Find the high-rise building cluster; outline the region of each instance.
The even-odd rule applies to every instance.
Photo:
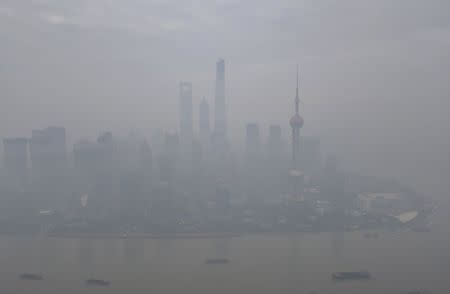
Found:
[[[216,73],[214,103],[214,125],[211,125],[210,110],[210,104],[205,97],[200,101],[198,108],[198,140],[203,152],[207,152],[211,151],[223,155],[228,152],[227,123],[226,98],[225,93],[225,63],[224,59],[219,59],[216,64]],[[193,97],[193,86],[191,82],[180,82],[179,89],[179,131],[180,143],[185,154],[192,152],[196,142],[193,125],[194,102]]]
[[[46,231],[52,228],[54,233],[70,230],[101,231],[115,230],[173,232],[180,230],[197,231],[248,229],[296,229],[321,224],[317,219],[331,210],[343,214],[352,212],[354,199],[359,199],[358,207],[373,207],[360,202],[371,198],[355,197],[363,189],[349,188],[349,177],[340,170],[335,157],[329,156],[323,167],[319,137],[300,134],[304,121],[300,113],[300,100],[298,76],[292,117],[283,124],[273,124],[263,127],[258,122],[248,122],[242,129],[243,153],[231,148],[228,136],[225,76],[225,60],[219,59],[216,65],[216,75],[214,105],[211,109],[206,97],[198,101],[198,134],[194,130],[194,94],[192,82],[179,83],[179,131],[156,130],[149,140],[139,133],[131,133],[127,136],[117,136],[111,132],[101,132],[95,140],[79,140],[68,151],[66,128],[53,126],[32,130],[29,138],[3,138],[3,164],[0,170],[0,213],[3,218],[32,222],[45,216]],[[48,214],[59,226],[48,226]],[[286,141],[283,136],[283,130],[290,135]]]
[[[223,218],[229,216],[232,199],[238,203],[249,200],[258,201],[283,194],[286,184],[280,178],[286,170],[287,158],[282,137],[282,125],[269,125],[267,139],[263,139],[258,123],[248,123],[245,129],[245,152],[241,157],[230,149],[227,133],[227,115],[225,73],[225,59],[219,59],[216,64],[213,120],[207,98],[201,99],[198,108],[198,136],[194,131],[193,83],[184,81],[179,83],[179,131],[158,131],[151,137],[150,144],[143,136],[132,134],[127,137],[116,137],[110,132],[103,132],[94,140],[81,140],[75,143],[71,152],[67,150],[66,128],[54,126],[32,130],[30,138],[3,138],[3,147],[2,194],[23,195],[14,198],[29,208],[34,214],[54,212],[91,219],[105,219],[113,217],[127,221],[146,217],[156,223],[174,220],[182,216],[187,219],[199,219],[202,215],[210,221],[219,215]],[[312,157],[305,161],[305,166],[319,157],[319,142],[305,137],[305,148]],[[296,96],[296,113],[291,124],[294,136],[293,167],[297,167],[299,145],[298,128],[292,122],[299,117]],[[215,213],[207,212],[213,206]]]

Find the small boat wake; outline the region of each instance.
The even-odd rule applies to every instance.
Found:
[[[228,264],[229,262],[230,261],[226,258],[210,258],[206,259],[205,263],[208,264],[212,265],[217,264]]]
[[[38,274],[28,273],[23,273],[19,275],[19,279],[21,280],[34,281],[39,281],[44,280],[43,276]]]
[[[354,272],[336,272],[332,274],[332,279],[336,281],[341,281],[360,280],[369,280],[372,278],[370,273],[367,271],[356,271]]]

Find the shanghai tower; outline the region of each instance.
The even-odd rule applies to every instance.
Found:
[[[225,138],[227,131],[226,111],[225,96],[225,64],[223,59],[219,59],[216,64],[216,73],[215,96],[215,122],[214,131],[216,135]]]

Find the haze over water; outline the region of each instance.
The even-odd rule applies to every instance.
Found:
[[[447,253],[450,247],[450,239],[447,234],[437,231],[428,233],[400,232],[381,232],[378,239],[365,239],[362,232],[344,233],[269,234],[213,239],[74,239],[11,237],[0,237],[0,261],[2,265],[0,273],[0,289],[5,293],[147,293],[310,293],[400,293],[420,289],[438,293],[447,293],[450,283],[444,274],[450,270],[450,259]],[[371,272],[374,279],[366,281],[332,282],[331,273],[335,271],[364,269]],[[42,273],[46,280],[37,282],[18,280],[18,273],[29,271]],[[83,281],[90,278],[98,278],[112,281],[111,286],[106,288],[86,287]],[[228,258],[231,263],[223,265],[205,265],[206,258]]]

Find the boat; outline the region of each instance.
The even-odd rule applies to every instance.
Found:
[[[371,274],[367,271],[357,271],[353,272],[336,272],[332,274],[332,279],[337,281],[352,280],[366,280],[371,279]]]
[[[86,285],[91,286],[109,286],[110,284],[110,282],[105,280],[97,279],[89,279],[87,280],[86,281]]]
[[[27,273],[23,273],[19,275],[19,279],[22,280],[39,281],[44,279],[43,276],[39,275],[40,274]]]
[[[229,260],[226,258],[210,258],[205,261],[206,264],[225,264],[229,263]]]

